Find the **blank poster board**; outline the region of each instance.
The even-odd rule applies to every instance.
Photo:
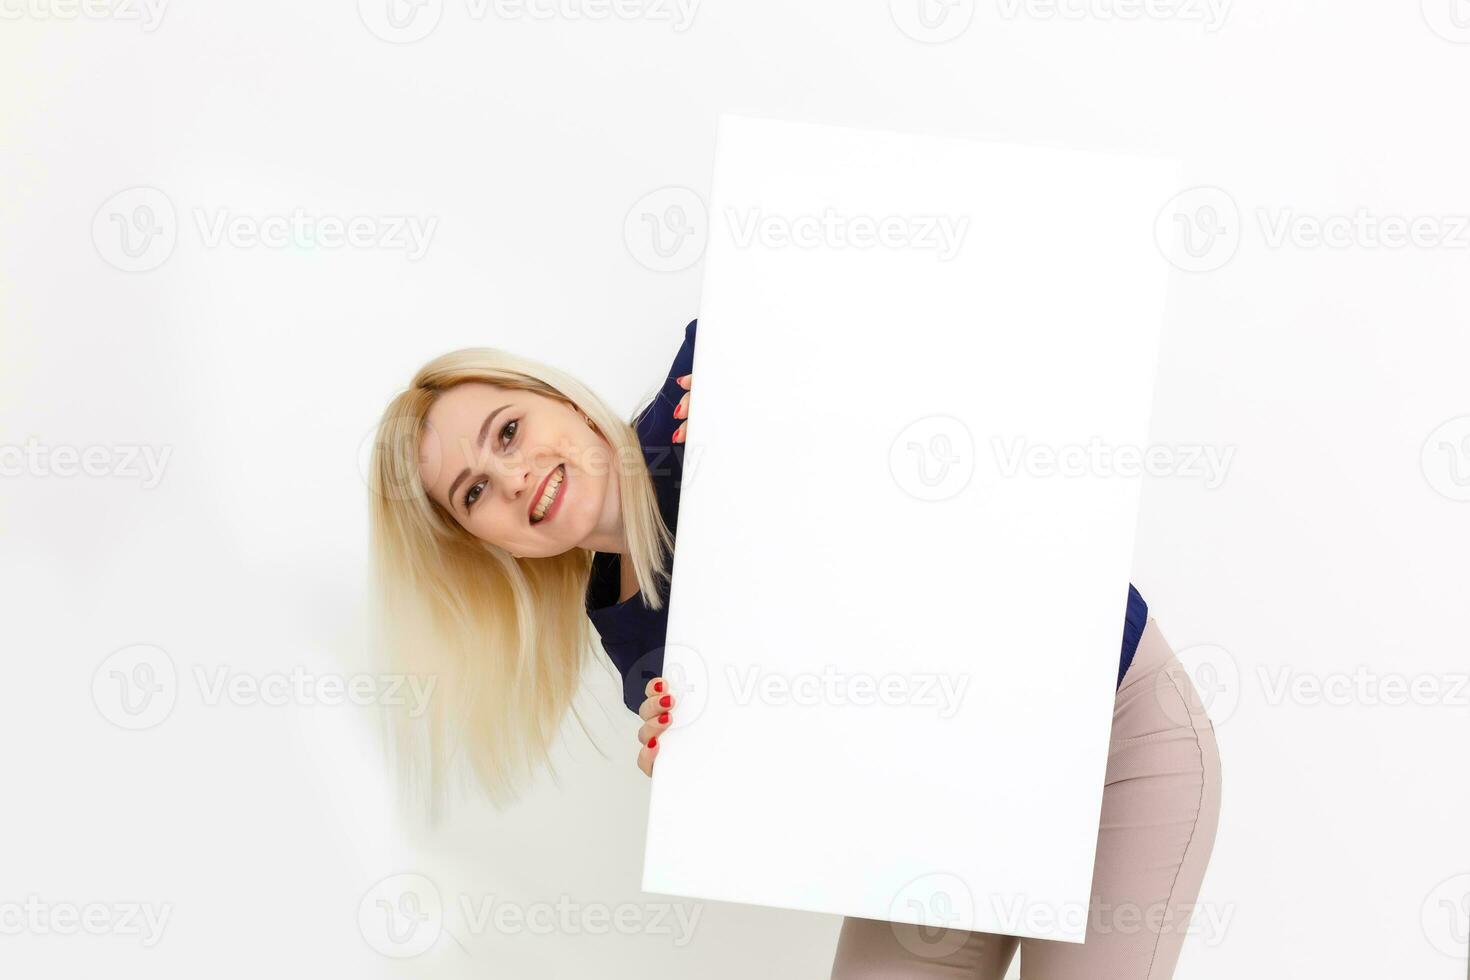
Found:
[[[1168,266],[1155,241],[1155,219],[1177,189],[1178,165],[1167,160],[726,116],[719,123],[664,667],[678,700],[653,777],[643,882],[648,892],[1078,942],[1084,939],[1141,480],[1137,456],[1145,448]]]

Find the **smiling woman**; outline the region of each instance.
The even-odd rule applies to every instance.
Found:
[[[593,648],[585,598],[597,554],[616,558],[627,597],[640,592],[648,608],[661,609],[673,546],[634,427],[618,418],[592,390],[565,372],[503,350],[475,347],[446,354],[426,364],[387,406],[378,428],[371,467],[371,541],[384,652],[398,673],[437,678],[437,695],[422,718],[394,717],[399,774],[417,797],[437,809],[453,760],[462,756],[472,776],[493,800],[506,801],[547,758]]]

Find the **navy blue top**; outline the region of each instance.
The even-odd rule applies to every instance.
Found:
[[[638,592],[624,602],[616,601],[620,592],[620,555],[598,552],[594,554],[586,601],[587,614],[601,638],[603,646],[622,676],[625,705],[636,713],[643,702],[648,680],[662,675],[669,595],[668,583],[660,583],[659,593],[665,605],[657,611],[647,608]],[[697,320],[688,323],[683,343],[658,394],[634,422],[663,518],[672,534],[677,534],[678,506],[684,458],[684,443],[671,443],[673,433],[681,421],[672,416],[685,391],[675,379],[692,372]],[[1133,658],[1147,619],[1147,605],[1137,590],[1129,585],[1118,677],[1119,686]]]

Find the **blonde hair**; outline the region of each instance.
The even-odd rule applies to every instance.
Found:
[[[585,413],[611,448],[619,479],[621,512],[631,561],[642,598],[650,608],[660,609],[659,582],[668,582],[672,537],[661,515],[635,428],[615,416],[598,396],[572,376],[544,364],[495,348],[470,348],[447,353],[426,363],[387,407],[377,429],[370,468],[370,538],[381,651],[392,672],[434,680],[428,708],[420,718],[389,712],[389,746],[400,788],[437,815],[451,771],[462,762],[478,787],[496,803],[509,802],[538,768],[550,768],[549,753],[580,686],[582,671],[591,658],[591,627],[584,608],[593,552],[579,547],[551,557],[516,559],[507,550],[470,535],[422,486],[419,467],[421,439],[430,409],[443,391],[472,381],[551,397]]]

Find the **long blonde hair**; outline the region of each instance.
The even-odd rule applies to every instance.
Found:
[[[442,355],[425,364],[385,409],[377,430],[370,468],[370,538],[381,651],[393,673],[434,680],[428,708],[419,718],[389,711],[389,745],[400,787],[437,815],[450,773],[460,763],[488,797],[499,804],[513,800],[523,783],[543,766],[580,685],[583,669],[591,658],[592,631],[584,608],[593,552],[579,547],[545,558],[514,558],[508,551],[471,535],[425,491],[419,475],[420,443],[430,408],[443,391],[471,381],[547,396],[584,412],[611,448],[619,479],[621,512],[632,564],[643,600],[651,608],[660,609],[659,582],[668,582],[672,537],[662,517],[634,426],[615,417],[601,398],[575,378],[548,365],[496,348],[467,348]]]

